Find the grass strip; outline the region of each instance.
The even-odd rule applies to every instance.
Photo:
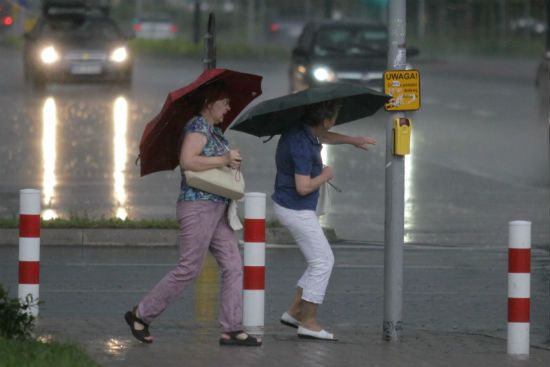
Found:
[[[77,345],[54,342],[45,343],[33,340],[0,339],[0,366],[5,367],[49,367],[53,366],[60,367],[101,367],[94,361]]]

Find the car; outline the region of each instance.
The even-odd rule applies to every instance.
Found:
[[[177,25],[166,15],[152,15],[150,16],[145,16],[134,20],[132,28],[136,38],[141,39],[151,39],[155,40],[162,39],[174,39],[177,34]]]
[[[133,63],[127,44],[130,37],[124,34],[109,15],[108,9],[101,7],[92,7],[86,2],[59,1],[46,1],[41,16],[31,31],[25,34],[23,52],[25,80],[30,81],[35,88],[42,88],[53,82],[116,82],[127,87],[131,84]]]
[[[333,82],[344,82],[361,84],[379,91],[383,89],[383,73],[386,69],[388,50],[388,31],[386,26],[380,23],[357,21],[337,20],[339,21],[311,21],[306,23],[295,47],[292,51],[289,72],[289,84],[291,93],[311,87]],[[419,50],[411,48],[407,51],[410,56],[417,54]]]

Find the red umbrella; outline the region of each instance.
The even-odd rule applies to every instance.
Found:
[[[141,172],[141,176],[164,170],[172,170],[179,165],[179,145],[185,124],[192,116],[194,109],[192,102],[193,93],[202,86],[213,81],[222,81],[227,85],[230,95],[231,110],[225,115],[223,123],[218,126],[225,130],[239,113],[255,98],[261,94],[261,83],[262,77],[257,75],[239,72],[227,69],[216,68],[206,70],[194,81],[186,86],[169,93],[160,113],[146,125],[142,135],[139,147],[140,151],[139,155]]]

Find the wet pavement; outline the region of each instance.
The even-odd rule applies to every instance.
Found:
[[[177,255],[176,247],[141,247],[43,246],[41,254],[41,306],[37,333],[43,337],[77,342],[96,360],[104,366],[247,366],[259,364],[267,366],[442,366],[513,366],[520,365],[547,366],[550,361],[550,257],[548,248],[533,248],[531,296],[531,354],[528,362],[520,362],[506,355],[507,251],[506,247],[438,246],[406,245],[404,262],[403,321],[403,341],[396,343],[382,342],[383,294],[383,247],[375,244],[352,242],[332,243],[336,262],[325,303],[320,309],[319,319],[327,329],[335,333],[340,340],[336,343],[304,341],[297,338],[294,330],[279,324],[278,319],[290,301],[294,284],[305,267],[300,253],[294,246],[269,245],[266,254],[266,295],[264,345],[259,348],[223,348],[218,346],[217,303],[219,288],[218,270],[212,258],[208,258],[200,278],[150,326],[155,342],[151,345],[142,345],[132,337],[123,319],[124,312],[137,302],[175,263]],[[17,282],[17,246],[0,246],[0,282],[14,290]]]

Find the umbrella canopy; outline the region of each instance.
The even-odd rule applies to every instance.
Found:
[[[200,87],[215,81],[223,81],[227,86],[229,90],[231,110],[224,117],[224,121],[218,126],[224,130],[228,127],[236,116],[255,98],[261,94],[261,83],[262,77],[258,75],[243,73],[227,69],[214,68],[206,70],[194,81],[186,86],[169,93],[161,110],[157,116],[146,125],[141,138],[139,149],[140,169],[141,176],[164,170],[172,170],[179,165],[179,153],[178,149],[185,124],[192,116],[196,107],[193,96]]]
[[[300,92],[264,101],[249,109],[240,116],[231,127],[231,129],[251,134],[259,137],[272,136],[280,134],[295,124],[300,124],[304,115],[306,107],[313,104],[337,99],[341,100],[343,104],[335,124],[340,124],[362,118],[373,114],[392,97],[359,85],[347,84],[340,83],[310,88]]]

